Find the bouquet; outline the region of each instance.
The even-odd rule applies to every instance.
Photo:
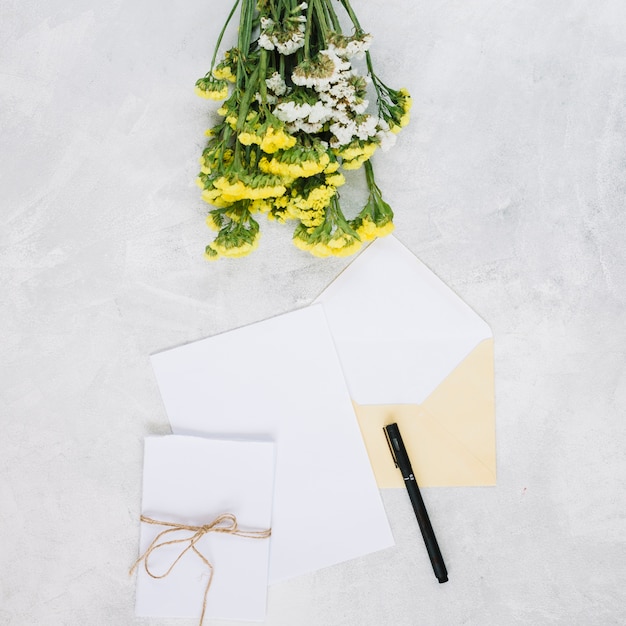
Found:
[[[246,256],[258,246],[260,232],[257,218],[261,213],[280,223],[294,222],[293,244],[319,257],[351,255],[365,242],[393,231],[393,213],[376,183],[371,158],[379,148],[384,151],[393,145],[397,132],[408,123],[411,98],[406,89],[392,90],[376,75],[369,49],[373,37],[362,29],[348,0],[236,0],[217,41],[209,72],[195,84],[198,95],[223,102],[218,110],[219,122],[207,131],[208,141],[200,159],[201,169],[197,179],[204,200],[213,206],[207,217],[207,225],[218,233],[204,253],[208,259]],[[364,169],[368,192],[366,205],[349,220],[340,207],[338,188],[346,182],[342,170]],[[240,7],[237,46],[226,51],[218,62],[218,53],[227,26]],[[349,35],[343,32],[340,17],[351,26]]]

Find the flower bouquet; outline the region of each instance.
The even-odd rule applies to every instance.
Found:
[[[370,157],[379,148],[386,151],[395,141],[395,134],[408,123],[411,98],[406,89],[394,90],[385,85],[375,72],[369,50],[372,37],[363,30],[348,0],[236,0],[216,43],[209,73],[196,82],[196,92],[203,97],[223,101],[217,112],[221,120],[207,131],[208,142],[201,156],[201,169],[197,181],[204,199],[214,207],[208,214],[207,223],[218,235],[206,248],[207,259],[245,256],[257,247],[260,233],[256,215],[262,214],[281,223],[295,221],[293,243],[318,257],[351,255],[365,242],[393,231],[393,213],[376,183]],[[364,169],[369,194],[366,205],[349,220],[340,207],[338,188],[346,182],[342,170]],[[217,63],[218,52],[227,27],[239,7],[238,45],[226,51]],[[340,17],[350,25],[350,34],[343,33]],[[363,74],[355,64],[362,59]]]

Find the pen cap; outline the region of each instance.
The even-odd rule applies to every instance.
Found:
[[[408,455],[400,434],[400,430],[397,423],[385,425],[385,434],[390,451],[396,466],[402,469],[406,468],[410,470],[410,464]]]

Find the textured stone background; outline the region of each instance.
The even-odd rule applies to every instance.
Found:
[[[626,7],[622,0],[474,1],[353,0],[362,24],[376,35],[373,54],[380,72],[393,87],[407,86],[414,96],[413,120],[391,152],[375,157],[379,181],[397,214],[397,237],[491,324],[496,338],[499,485],[495,488],[424,490],[449,567],[450,583],[439,586],[430,569],[405,492],[382,492],[398,547],[270,588],[268,626],[395,626],[477,624],[623,624],[626,620],[626,434],[626,257],[624,252],[626,184]],[[179,624],[178,620],[143,620],[133,617],[134,584],[126,570],[136,556],[143,436],[170,432],[148,360],[148,354],[309,304],[348,261],[317,260],[290,246],[288,230],[265,223],[262,245],[252,257],[236,262],[205,263],[200,255],[210,238],[194,178],[211,104],[193,96],[193,83],[207,70],[214,40],[230,6],[225,0],[183,2],[63,0],[0,0],[0,287],[0,336],[0,623],[13,626]]]

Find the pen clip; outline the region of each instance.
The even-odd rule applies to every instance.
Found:
[[[392,444],[386,427],[383,427],[383,429],[388,446],[393,460],[396,468],[398,468],[399,467],[396,456],[394,452]]]

